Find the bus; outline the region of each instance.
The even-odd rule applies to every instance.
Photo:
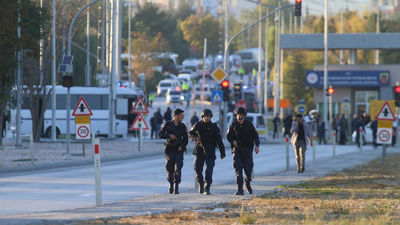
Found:
[[[72,115],[74,109],[80,97],[83,97],[93,114],[91,117],[91,132],[101,136],[107,136],[109,131],[109,88],[99,87],[71,87],[70,92],[71,106],[70,133],[75,135],[75,119]],[[130,114],[131,109],[138,98],[138,94],[135,89],[118,87],[116,89],[116,114],[115,133],[117,136],[124,137],[128,134],[129,129],[133,122],[136,116],[135,114]],[[60,86],[56,86],[56,136],[62,135],[66,135],[66,106],[67,88]],[[32,131],[32,119],[29,104],[29,96],[24,96],[22,105],[21,106],[21,135],[24,136],[29,135]],[[42,132],[42,136],[51,137],[52,115],[52,106],[51,97],[50,95],[44,115],[44,120]],[[15,128],[16,109],[11,109],[13,122]],[[47,90],[51,90],[51,86],[46,86]]]

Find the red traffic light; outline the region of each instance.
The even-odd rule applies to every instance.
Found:
[[[328,88],[328,94],[331,95],[334,93],[334,89],[332,88]]]
[[[395,92],[398,93],[400,93],[400,86],[396,86],[395,88]]]
[[[229,88],[229,81],[225,80],[223,82],[222,80],[221,86],[224,88]]]

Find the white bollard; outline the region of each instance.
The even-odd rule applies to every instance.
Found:
[[[314,142],[312,147],[313,147],[312,162],[314,164],[315,164],[316,154],[316,137],[317,136],[313,135],[313,142]]]
[[[100,143],[99,138],[95,138],[93,142],[94,142],[94,160],[95,178],[95,182],[96,200],[96,206],[98,207],[102,206],[102,196],[101,179],[101,175],[100,170],[101,166],[100,153]]]
[[[289,162],[289,137],[290,136],[286,135],[286,170],[289,170],[289,165],[290,167]]]
[[[30,153],[31,163],[33,166],[34,162],[34,153],[33,138],[33,133],[31,133],[30,136]]]
[[[363,146],[362,139],[362,127],[360,127],[359,130],[359,146],[360,144],[359,148],[362,153],[362,144]]]
[[[332,156],[335,157],[336,155],[336,135],[337,135],[335,130],[333,130],[333,147]]]

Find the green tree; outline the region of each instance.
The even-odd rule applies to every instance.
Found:
[[[19,45],[17,37],[17,2],[14,0],[4,0],[0,6],[0,73],[0,131],[2,131],[3,118],[5,110],[11,99],[11,91],[14,84],[14,74],[16,67],[16,59],[15,52],[18,48]],[[0,147],[2,144],[2,135],[0,135]]]
[[[204,43],[204,39],[207,38],[207,50],[208,54],[215,54],[219,52],[218,39],[219,32],[218,29],[218,21],[210,14],[205,15],[198,14],[192,15],[185,20],[179,25],[182,31],[184,39],[190,43],[193,46],[197,48],[199,52],[203,52]]]

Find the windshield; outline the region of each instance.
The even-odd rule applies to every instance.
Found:
[[[171,83],[161,83],[160,86],[163,87],[171,87],[172,86]]]
[[[181,93],[182,92],[176,91],[170,91],[170,95],[180,95]]]

